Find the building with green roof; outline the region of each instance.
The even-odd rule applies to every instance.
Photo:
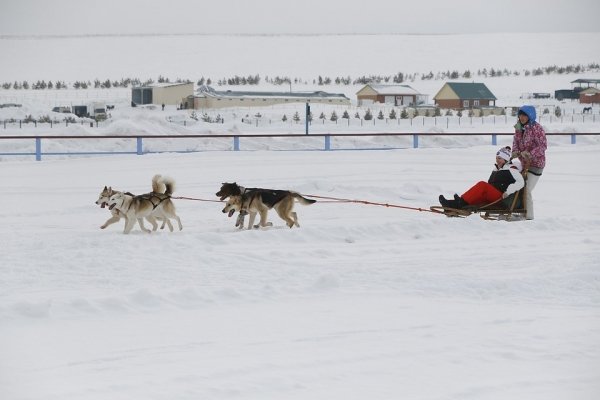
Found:
[[[447,82],[433,98],[435,105],[441,108],[452,109],[467,109],[483,107],[495,107],[495,102],[497,99],[484,83],[454,82]]]

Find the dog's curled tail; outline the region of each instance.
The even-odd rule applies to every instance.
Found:
[[[168,177],[164,177],[160,174],[156,174],[152,179],[152,192],[161,194],[172,195],[175,189],[175,182],[172,178]]]
[[[312,199],[308,199],[304,197],[300,194],[295,192],[293,192],[293,197],[298,200],[298,202],[304,205],[308,205],[312,204],[316,202],[316,200]]]
[[[152,192],[155,193],[165,193],[166,187],[163,181],[163,179],[162,175],[158,174],[156,174],[152,179]]]
[[[162,177],[162,182],[165,188],[164,194],[170,196],[174,193],[175,189],[175,180],[169,177]]]

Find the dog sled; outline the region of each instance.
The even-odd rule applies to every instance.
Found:
[[[513,221],[525,219],[526,213],[525,188],[522,189],[505,198],[501,198],[491,203],[478,206],[468,206],[460,209],[440,206],[431,206],[430,210],[434,212],[443,214],[449,217],[465,218],[473,214],[479,214],[481,218],[488,220],[500,220]]]

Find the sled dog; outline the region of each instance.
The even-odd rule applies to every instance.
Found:
[[[98,198],[95,204],[99,205],[101,208],[105,208],[112,195],[120,192],[115,190],[110,187],[104,186],[100,193]],[[99,228],[104,229],[113,224],[123,219],[127,220],[126,215],[115,208],[111,209],[113,210],[109,210],[112,216]],[[147,219],[152,225],[153,229],[152,230],[156,231],[158,227],[156,223],[153,219]],[[150,231],[142,224],[140,227],[142,231],[150,233]],[[164,184],[163,187],[156,187],[155,189],[165,191]],[[163,218],[163,223],[160,229],[164,229],[166,223]],[[129,192],[124,192],[129,195],[136,196]],[[160,220],[161,218],[155,218]]]
[[[283,197],[289,191],[283,190],[278,190],[259,188],[246,188],[237,184],[236,182],[230,183],[224,182],[219,190],[216,194],[220,199],[222,201],[231,196],[238,195],[248,195],[254,191],[265,191],[269,192],[276,193],[276,196],[280,196]],[[243,209],[239,214],[235,226],[241,229],[243,228],[245,215],[248,213]]]
[[[307,205],[313,204],[317,200],[308,199],[296,192],[284,190],[255,189],[236,195],[230,195],[225,206],[222,211],[230,217],[237,211],[241,214],[249,214],[248,229],[261,227],[272,226],[272,222],[267,222],[267,218],[268,210],[274,209],[281,219],[285,221],[287,226],[291,228],[294,226],[299,227],[297,215],[293,210],[294,205],[296,200],[302,204]],[[257,214],[260,214],[260,221],[258,225],[253,225]],[[243,229],[243,222],[238,228]]]
[[[152,187],[153,191],[149,193],[135,196],[131,194],[122,192],[116,192],[111,195],[107,204],[110,210],[116,209],[125,216],[126,220],[124,231],[125,234],[129,233],[132,229],[136,221],[143,227],[143,219],[145,218],[152,223],[154,230],[156,230],[156,219],[163,219],[163,228],[165,224],[173,231],[173,227],[170,220],[171,218],[176,220],[179,226],[179,230],[182,230],[182,224],[180,219],[175,210],[175,206],[170,197],[174,191],[175,183],[172,179],[159,175],[155,175],[152,180]]]
[[[120,193],[114,190],[110,187],[105,186],[100,193],[98,199],[95,203],[102,208],[106,207],[108,202],[113,194]],[[119,212],[117,209],[109,210],[112,216],[99,228],[104,229],[113,224],[117,222],[121,219],[127,217],[123,213]]]

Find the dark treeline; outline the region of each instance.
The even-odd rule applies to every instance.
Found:
[[[452,70],[435,72],[406,74],[402,72],[392,75],[365,75],[353,78],[349,76],[333,77],[321,76],[308,80],[297,77],[280,76],[270,77],[265,75],[264,82],[275,85],[305,85],[310,84],[328,86],[333,85],[344,86],[362,84],[399,84],[421,80],[445,80],[482,78],[514,76],[534,76],[556,74],[578,74],[590,71],[598,71],[600,67],[599,63],[591,63],[586,66],[580,64],[564,66],[549,66],[520,71],[497,68],[484,68],[476,71],[466,70],[462,71]],[[38,90],[85,89],[91,88],[98,89],[123,88],[152,85],[156,83],[191,83],[189,79],[178,78],[172,81],[160,75],[157,80],[150,79],[142,80],[138,78],[123,78],[119,80],[99,79],[83,81],[77,80],[70,84],[60,80],[51,81],[39,80],[35,82],[22,81],[6,82],[1,84],[2,89],[29,89]],[[216,80],[209,78],[202,77],[195,82],[198,86],[215,84],[219,86],[251,86],[260,84],[262,79],[259,74],[254,75],[226,77]]]

